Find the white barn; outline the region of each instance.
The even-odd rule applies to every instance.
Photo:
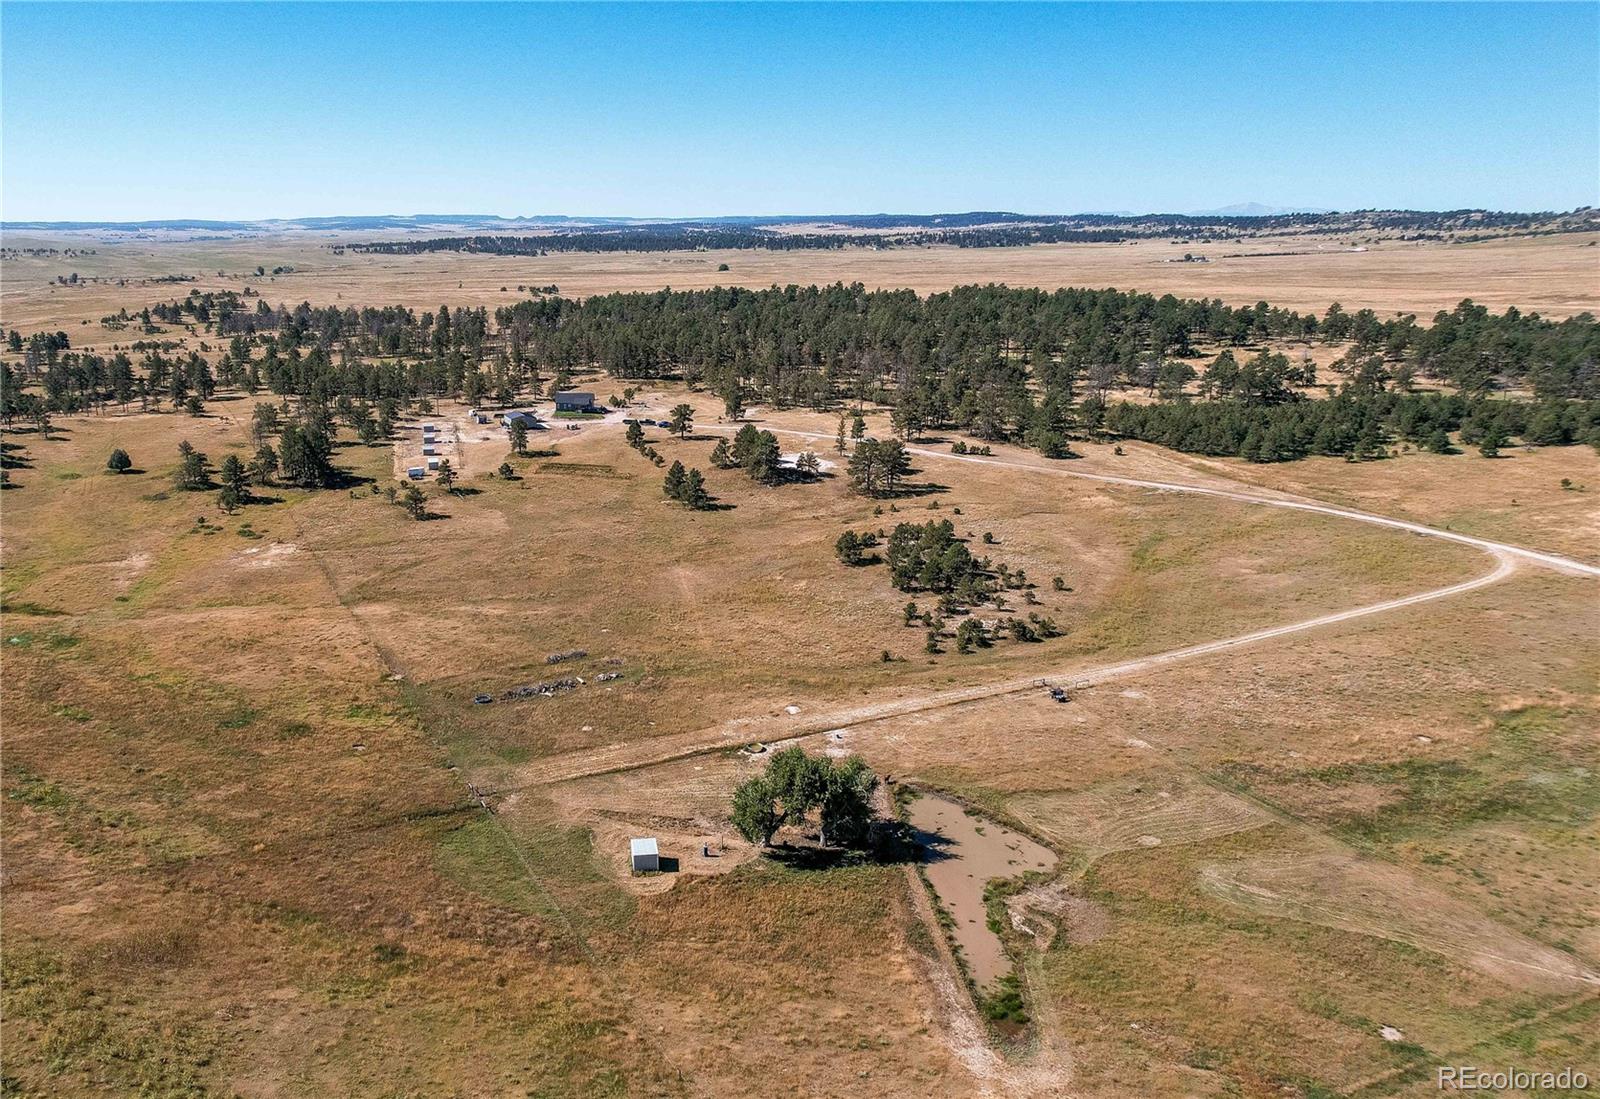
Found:
[[[660,867],[657,840],[653,837],[631,838],[631,863],[633,872],[658,871]]]

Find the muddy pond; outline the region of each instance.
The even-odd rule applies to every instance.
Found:
[[[954,922],[953,936],[961,948],[974,981],[980,989],[991,990],[998,979],[1010,973],[1011,965],[998,937],[988,926],[983,890],[991,880],[1017,877],[1029,871],[1047,871],[1056,865],[1056,855],[1027,836],[970,813],[959,803],[936,795],[923,795],[909,804],[908,818],[922,847],[927,879]]]

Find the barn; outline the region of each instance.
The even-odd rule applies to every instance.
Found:
[[[591,412],[595,410],[595,398],[592,392],[570,391],[556,394],[554,398],[556,412]]]
[[[630,840],[632,871],[637,872],[659,871],[660,867],[658,844],[654,837],[643,837]]]
[[[525,429],[532,431],[541,429],[541,425],[536,415],[528,411],[513,411],[504,414],[501,418],[503,426],[510,432],[514,424],[521,423]]]

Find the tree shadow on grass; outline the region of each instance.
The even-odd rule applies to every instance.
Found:
[[[375,484],[377,479],[369,476],[354,473],[346,469],[335,468],[327,483],[324,487],[331,489],[348,489]]]
[[[925,854],[914,830],[902,821],[881,818],[873,821],[866,846],[859,848],[824,847],[819,844],[778,844],[765,850],[766,857],[785,866],[800,870],[821,870],[839,867],[873,865],[897,865],[920,861]]]
[[[930,482],[902,483],[893,491],[878,494],[875,499],[890,501],[908,499],[940,494],[945,494],[951,491],[949,486],[940,483]]]

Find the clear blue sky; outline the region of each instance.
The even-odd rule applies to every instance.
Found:
[[[594,6],[309,4],[53,5],[7,2],[0,9],[3,50],[3,217],[13,220],[220,218],[389,213],[702,215],[747,213],[1150,210],[1180,211],[1243,202],[1336,207],[1553,209],[1600,203],[1600,4],[1249,4]]]

